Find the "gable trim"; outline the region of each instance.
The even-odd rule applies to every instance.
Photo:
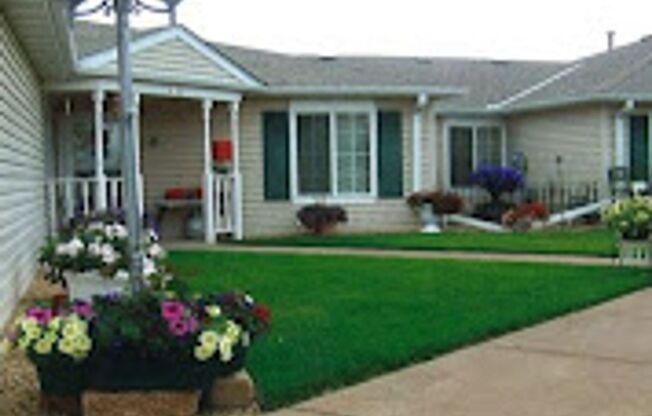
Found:
[[[131,53],[133,54],[171,40],[177,39],[183,42],[197,52],[205,57],[218,67],[227,72],[248,87],[260,87],[261,83],[247,72],[215,50],[207,45],[193,34],[183,27],[175,26],[143,36],[131,43]],[[113,62],[117,62],[118,56],[117,47],[112,47],[106,50],[95,53],[78,61],[77,66],[77,70],[81,72],[90,71],[95,71]]]

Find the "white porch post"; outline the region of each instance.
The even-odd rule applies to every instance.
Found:
[[[243,237],[243,221],[242,186],[242,178],[240,166],[240,101],[233,101],[230,105],[230,121],[231,137],[233,148],[233,163],[234,185],[233,193],[234,227],[234,238],[241,241]]]
[[[107,204],[106,177],[104,169],[104,103],[106,95],[104,90],[98,89],[93,93],[94,109],[95,162],[96,194],[95,209],[98,211],[103,211],[107,209]]]
[[[626,135],[627,122],[625,114],[620,113],[616,115],[615,124],[615,159],[614,161],[616,166],[623,167],[628,166],[626,144],[627,144]]]
[[[425,94],[419,94],[417,97],[413,118],[412,145],[412,173],[413,181],[412,186],[414,193],[422,189],[422,142],[423,120],[425,109],[428,103],[428,96]]]
[[[204,177],[203,200],[205,239],[207,243],[212,244],[216,242],[215,217],[214,184],[214,180],[211,149],[211,114],[214,102],[209,99],[204,99],[203,104],[203,145],[204,151]]]

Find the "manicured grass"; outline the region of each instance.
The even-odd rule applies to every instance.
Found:
[[[313,256],[303,256],[239,253],[176,252],[171,254],[171,259],[180,274],[186,276],[192,288],[199,291],[245,289],[273,309],[273,329],[252,350],[248,367],[255,377],[266,409],[275,408],[415,362],[437,356],[445,352],[630,292],[650,284],[649,272],[639,269],[497,263]]]
[[[256,239],[246,241],[245,244],[270,246],[339,247],[411,250],[467,251],[484,252],[575,255],[602,257],[613,257],[616,253],[616,239],[613,232],[602,228],[595,229],[572,229],[537,231],[526,233],[497,234],[493,233],[469,231],[450,231],[440,234],[422,234],[418,233],[402,234],[336,234],[323,236],[301,235],[278,238]]]

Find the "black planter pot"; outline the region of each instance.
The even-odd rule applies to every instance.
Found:
[[[227,363],[222,363],[216,358],[204,363],[200,363],[189,357],[178,358],[174,357],[143,358],[135,354],[104,354],[93,357],[90,361],[87,387],[92,390],[117,392],[124,391],[167,390],[205,390],[210,386],[215,378],[228,376],[240,370],[244,367],[246,355],[246,348],[235,348],[233,359]]]
[[[509,210],[514,208],[514,204],[502,201],[503,200],[496,200],[478,205],[473,215],[478,218],[483,220],[492,222],[501,223],[503,215]]]
[[[43,394],[47,395],[67,397],[78,397],[86,386],[88,370],[85,363],[81,364],[75,363],[71,360],[43,359],[31,358],[36,368],[40,386],[40,390]]]

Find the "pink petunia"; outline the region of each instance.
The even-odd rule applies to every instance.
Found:
[[[48,324],[52,320],[54,316],[53,309],[36,307],[31,307],[27,312],[27,316],[33,318],[37,320],[39,324],[44,325]]]
[[[185,307],[181,302],[175,301],[163,301],[161,304],[161,314],[164,319],[169,322],[174,322],[178,321],[182,319],[185,311]]]
[[[93,313],[93,309],[91,304],[86,302],[77,302],[72,306],[73,312],[80,316],[85,318],[89,318],[92,317]]]
[[[189,331],[189,325],[186,321],[180,320],[170,321],[168,325],[168,329],[170,333],[174,336],[178,337],[182,337],[186,335]]]

